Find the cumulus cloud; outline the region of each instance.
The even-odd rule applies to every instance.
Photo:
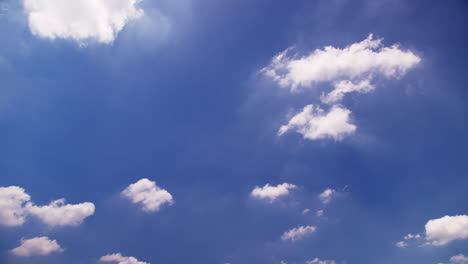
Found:
[[[455,216],[445,216],[441,218],[437,219],[432,219],[427,222],[425,226],[426,238],[429,242],[429,244],[436,246],[442,246],[447,244],[455,240],[468,239],[468,215],[459,215]]]
[[[167,204],[172,205],[174,202],[172,195],[167,191],[158,187],[155,182],[149,180],[145,178],[133,184],[131,184],[125,189],[120,193],[125,197],[131,200],[133,204],[140,203],[144,211],[151,212],[159,211],[162,205]]]
[[[453,264],[468,264],[468,257],[467,257],[462,254],[458,254],[460,255],[452,256],[450,259],[450,263]]]
[[[316,227],[314,226],[299,226],[299,227],[291,229],[291,230],[285,232],[281,237],[282,240],[285,241],[287,240],[294,241],[298,240],[307,236],[315,232],[316,231]]]
[[[337,263],[333,260],[322,260],[318,258],[315,258],[315,259],[308,261],[305,262],[308,264],[335,264]]]
[[[30,239],[22,239],[19,247],[10,250],[11,253],[17,256],[23,256],[25,257],[39,255],[48,255],[55,252],[62,252],[63,250],[57,242],[56,240],[51,240],[47,237],[37,237]]]
[[[329,112],[325,112],[320,106],[308,105],[304,107],[303,111],[297,114],[289,120],[288,124],[280,127],[278,134],[280,136],[284,134],[289,130],[293,130],[301,134],[306,139],[313,140],[327,138],[332,138],[335,140],[341,140],[346,136],[354,133],[356,129],[355,125],[350,123],[350,117],[351,111],[340,106],[333,106]]]
[[[53,201],[48,205],[44,206],[35,206],[29,204],[26,206],[28,213],[35,216],[45,223],[50,226],[76,226],[82,223],[84,219],[94,214],[95,210],[94,204],[88,202],[77,204],[66,204],[64,199],[61,199]]]
[[[30,196],[25,193],[24,189],[16,186],[11,186],[9,187],[0,187],[0,224],[7,226],[19,226],[24,224],[26,215],[27,214],[24,209],[24,204],[30,200]]]
[[[133,257],[126,257],[121,255],[123,254],[119,253],[114,253],[116,254],[111,254],[103,256],[100,259],[100,261],[105,262],[115,262],[119,264],[151,264],[147,262],[137,261],[139,260]]]
[[[411,68],[422,60],[416,55],[410,51],[403,51],[397,44],[387,47],[383,46],[382,39],[374,39],[371,33],[366,39],[360,42],[354,43],[342,49],[330,46],[327,46],[322,49],[318,49],[306,56],[291,55],[292,47],[286,50],[274,57],[269,65],[260,71],[270,77],[282,87],[290,88],[293,91],[299,88],[312,87],[316,84],[322,82],[333,82],[339,80],[355,80],[370,79],[373,74],[380,74],[386,77],[398,77],[403,75]]]
[[[323,204],[329,204],[336,195],[336,190],[328,188],[323,191],[323,192],[318,195],[318,197]]]
[[[283,183],[276,186],[271,186],[268,184],[262,187],[258,187],[258,186],[253,189],[251,193],[251,196],[259,199],[265,199],[271,201],[273,201],[282,196],[288,195],[290,192],[290,190],[297,188],[297,186],[292,184],[287,183]]]
[[[24,9],[28,16],[29,28],[33,34],[43,38],[54,39],[58,38],[71,39],[78,41],[93,40],[103,43],[111,43],[117,35],[129,21],[141,17],[144,11],[137,6],[140,0],[101,0],[97,1],[93,0],[23,0]]]
[[[94,214],[95,208],[94,204],[87,202],[79,204],[65,204],[65,199],[60,199],[52,202],[48,205],[44,206],[37,206],[31,201],[31,197],[27,194],[23,188],[15,186],[11,186],[9,187],[0,187],[0,224],[7,226],[19,226],[24,224],[27,216],[33,216],[50,226],[75,226],[81,224],[84,219]]]

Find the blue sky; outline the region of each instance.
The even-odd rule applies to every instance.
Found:
[[[0,0],[0,175],[0,264],[70,263],[171,264],[183,263],[322,264],[461,264],[468,263],[468,167],[467,50],[467,1],[337,0],[278,1],[146,0],[101,0],[99,8],[92,1]]]

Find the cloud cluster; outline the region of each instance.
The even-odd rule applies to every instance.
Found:
[[[301,226],[297,227],[285,232],[281,237],[282,240],[285,241],[287,240],[294,241],[298,240],[307,236],[315,232],[316,231],[316,227],[314,226]]]
[[[81,224],[84,219],[94,214],[95,210],[94,204],[87,202],[79,204],[66,204],[64,199],[60,199],[52,202],[48,205],[44,206],[37,206],[31,201],[31,197],[27,194],[23,188],[15,186],[11,186],[9,187],[0,187],[0,224],[7,226],[21,226],[25,221],[27,216],[34,216],[46,224],[52,227],[57,226],[75,226]]]
[[[24,9],[28,16],[29,28],[33,34],[43,38],[53,39],[57,38],[72,39],[77,41],[94,40],[103,43],[111,43],[117,35],[129,21],[141,17],[144,11],[136,6],[141,0],[102,0],[98,1],[90,0],[75,0],[71,1],[59,0],[23,0]]]
[[[137,261],[139,260],[133,257],[126,257],[121,255],[123,254],[119,253],[114,253],[116,254],[111,254],[103,256],[100,259],[100,261],[105,262],[115,262],[119,264],[151,264],[147,262]]]
[[[38,237],[30,239],[22,239],[20,246],[9,251],[14,255],[19,256],[25,257],[37,255],[48,255],[55,252],[62,252],[63,250],[57,242],[56,240],[51,240],[47,237]]]
[[[144,211],[150,212],[154,212],[159,211],[162,205],[166,204],[170,205],[174,203],[173,197],[169,192],[164,189],[158,187],[155,182],[149,180],[145,178],[133,184],[131,184],[125,189],[120,193],[125,197],[131,200],[133,204],[140,203]]]
[[[271,201],[273,201],[282,196],[288,195],[290,192],[290,190],[297,188],[297,186],[292,184],[287,183],[283,183],[276,186],[272,186],[268,184],[262,187],[258,187],[258,186],[253,189],[251,193],[251,196],[258,199],[265,199]]]
[[[382,44],[383,39],[375,39],[371,33],[365,40],[349,45],[342,49],[330,46],[319,49],[305,56],[300,56],[292,53],[293,48],[289,48],[273,57],[269,65],[259,71],[274,81],[281,87],[288,88],[292,92],[297,92],[305,89],[318,87],[323,83],[330,83],[334,88],[330,93],[321,95],[322,104],[331,105],[330,109],[327,113],[319,106],[307,105],[302,112],[291,118],[287,125],[282,126],[278,133],[279,137],[291,129],[303,135],[307,139],[314,140],[328,138],[339,140],[355,132],[356,126],[349,122],[351,111],[341,106],[335,105],[343,99],[345,94],[353,92],[366,93],[373,91],[375,87],[371,82],[377,75],[386,78],[398,78],[404,75],[412,68],[420,62],[421,58],[410,51],[402,50],[397,44],[387,47]]]
[[[350,123],[350,117],[351,111],[339,106],[333,106],[329,112],[325,112],[320,106],[308,105],[304,107],[303,111],[297,114],[289,120],[288,124],[280,127],[278,134],[280,136],[290,130],[294,130],[298,133],[302,134],[305,139],[316,140],[314,139],[332,138],[336,140],[340,140],[347,135],[354,133],[356,129],[356,126]]]
[[[411,234],[407,234],[402,241],[397,242],[395,245],[400,248],[406,248],[408,246],[410,241],[413,241],[421,239],[423,237],[419,234],[414,234],[416,235]]]

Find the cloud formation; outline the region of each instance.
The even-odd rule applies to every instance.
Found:
[[[139,260],[133,257],[126,257],[121,255],[123,254],[119,253],[114,253],[116,254],[111,254],[103,256],[100,259],[101,262],[115,262],[119,264],[151,264],[147,262],[137,261]]]
[[[56,240],[51,240],[47,237],[37,237],[30,239],[22,239],[19,247],[10,250],[11,253],[17,256],[21,256],[25,257],[39,255],[48,255],[55,252],[63,252],[63,250],[57,242]]]
[[[57,0],[23,0],[24,9],[28,16],[29,28],[34,35],[44,38],[53,39],[59,38],[76,40],[77,41],[93,40],[103,43],[111,43],[129,21],[143,16],[143,10],[137,7],[140,0],[102,0],[98,1],[90,0],[75,0],[71,1]]]
[[[323,191],[323,192],[318,195],[319,200],[324,204],[329,204],[336,195],[337,193],[337,191],[333,189],[329,188],[328,188]]]
[[[322,260],[318,258],[315,258],[315,259],[308,261],[305,262],[308,264],[335,264],[337,263],[333,260]]]
[[[288,195],[290,192],[290,190],[297,188],[297,186],[292,184],[287,183],[283,183],[276,186],[272,186],[268,184],[262,187],[258,187],[258,186],[253,189],[251,193],[251,196],[259,199],[265,199],[271,201],[271,202],[282,196]]]
[[[299,226],[299,227],[291,229],[291,230],[285,232],[281,237],[282,240],[285,241],[287,240],[294,241],[298,240],[307,236],[315,232],[316,231],[316,227],[314,226]]]
[[[140,203],[142,206],[143,211],[152,212],[159,211],[162,205],[167,204],[172,205],[174,202],[172,195],[167,191],[157,186],[156,183],[145,178],[133,184],[131,184],[125,189],[120,193],[125,197],[131,200],[133,204]]]
[[[306,56],[290,55],[292,48],[289,48],[274,57],[269,65],[260,71],[270,77],[282,87],[288,88],[293,91],[299,88],[313,87],[316,84],[322,82],[333,82],[339,80],[356,80],[369,79],[374,74],[379,74],[388,77],[398,77],[403,75],[411,68],[420,62],[420,58],[410,51],[404,51],[396,44],[385,48],[382,43],[383,39],[374,39],[371,33],[366,39],[360,42],[354,43],[342,49],[331,46],[327,46],[322,49],[318,49]]]
[[[468,257],[467,257],[462,254],[458,254],[460,255],[452,256],[450,259],[450,263],[453,264],[468,264]]]
[[[441,218],[437,219],[432,219],[427,222],[425,226],[426,238],[431,245],[438,246],[442,246],[447,244],[455,240],[468,239],[468,215],[458,215],[456,216],[445,216]]]
[[[28,204],[26,208],[27,208],[28,213],[35,216],[45,223],[50,226],[68,226],[66,225],[75,226],[80,225],[84,219],[94,214],[95,210],[94,204],[88,202],[77,204],[66,204],[64,199],[58,199],[45,206],[36,206]]]
[[[65,204],[65,199],[60,199],[52,202],[48,205],[44,206],[37,206],[31,201],[31,197],[27,194],[23,188],[15,186],[11,186],[9,187],[0,187],[0,224],[7,226],[20,226],[24,224],[27,216],[34,216],[46,224],[52,227],[57,226],[75,226],[81,224],[84,219],[94,214],[95,210],[94,204],[87,202],[79,204]]]
[[[280,127],[278,134],[280,136],[284,134],[290,130],[294,130],[298,133],[302,134],[303,138],[312,140],[328,138],[332,138],[335,140],[342,140],[347,135],[353,134],[356,130],[356,126],[350,122],[350,117],[351,111],[340,106],[333,106],[329,112],[325,112],[320,106],[315,106],[310,104],[304,107],[303,111],[297,114],[289,120],[288,124]]]

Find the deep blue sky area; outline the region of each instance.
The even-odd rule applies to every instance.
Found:
[[[129,21],[110,44],[88,39],[84,43],[70,38],[49,39],[32,33],[23,1],[0,0],[0,187],[17,186],[25,189],[35,203],[41,205],[64,197],[69,204],[93,202],[97,210],[78,226],[51,227],[30,216],[22,226],[0,226],[0,264],[98,263],[101,256],[117,252],[154,264],[194,263],[199,264],[298,264],[315,259],[334,260],[336,264],[448,264],[450,257],[460,254],[468,255],[468,239],[457,239],[444,246],[431,246],[412,240],[406,248],[394,246],[408,234],[423,233],[429,219],[468,214],[468,30],[468,1],[338,0],[272,1],[260,0],[217,1],[213,0],[143,0],[138,5],[145,13],[144,17]],[[296,94],[258,72],[277,54],[292,46],[297,54],[305,55],[329,45],[341,49],[365,39],[372,32],[386,47],[398,42],[401,49],[412,52],[421,59],[420,63],[398,78],[376,78],[376,90],[368,94],[350,93],[340,103],[352,111],[351,118],[357,129],[353,134],[341,139],[325,138],[312,141],[293,131],[278,137],[278,129],[307,104],[319,104],[322,89],[308,89]],[[174,203],[156,212],[146,212],[122,197],[121,190],[143,178],[148,178],[173,195]],[[8,250],[19,246],[21,238],[46,236],[57,241],[65,251],[44,256],[17,257]],[[277,185],[285,182],[298,186],[290,194],[272,202],[256,199],[250,193],[256,186]],[[281,236],[287,230],[308,225],[318,228],[311,236],[295,241],[282,241]],[[322,204],[317,196],[328,187],[337,191],[336,198],[330,204]],[[319,208],[324,210],[324,216],[314,215]],[[331,262],[311,262],[319,264],[335,264]]]

